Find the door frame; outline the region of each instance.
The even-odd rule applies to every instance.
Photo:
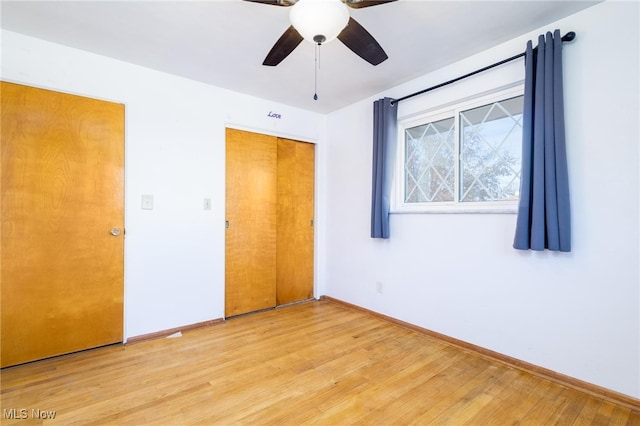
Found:
[[[36,89],[60,93],[60,94],[76,96],[109,103],[118,104],[123,106],[123,129],[122,152],[122,231],[121,236],[122,240],[122,262],[121,266],[122,276],[121,289],[122,287],[122,319],[121,338],[120,342],[112,343],[123,345],[127,342],[128,337],[127,331],[127,257],[128,245],[126,235],[126,231],[128,220],[127,198],[128,192],[127,178],[128,172],[127,153],[128,149],[128,121],[129,107],[128,102],[124,100],[86,93],[59,87],[46,85],[30,81],[24,81],[1,77],[0,81],[17,85],[25,86]]]
[[[294,133],[280,132],[259,127],[249,126],[235,122],[225,120],[223,132],[223,142],[225,162],[224,179],[223,185],[226,185],[226,129],[231,129],[255,133],[273,137],[282,138],[313,144],[315,148],[314,163],[314,219],[313,234],[314,244],[313,267],[313,298],[317,300],[320,297],[318,285],[318,274],[319,254],[318,239],[322,223],[319,219],[319,184],[319,164],[324,152],[321,148],[323,144],[319,143],[318,139],[311,138],[307,136]],[[223,289],[222,300],[224,301],[226,296],[226,275]],[[225,206],[223,214],[225,221],[227,216],[226,195],[225,196]],[[223,265],[226,265],[226,250],[223,250],[224,256]],[[223,306],[223,319],[226,307]],[[226,233],[225,237],[224,246],[226,239]]]

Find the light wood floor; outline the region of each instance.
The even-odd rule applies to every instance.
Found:
[[[113,346],[6,369],[1,372],[2,424],[37,424],[33,410],[55,411],[54,424],[221,424],[252,424],[399,425],[403,424],[498,425],[516,424],[531,425],[559,424],[640,425],[640,413],[553,383],[516,369],[489,360],[361,312],[326,302],[309,302],[280,309],[237,318],[207,328],[184,333],[182,337],[160,339],[127,346]],[[18,417],[25,413],[28,420],[10,420],[11,413]]]

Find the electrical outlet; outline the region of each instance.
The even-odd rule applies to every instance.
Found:
[[[383,287],[382,282],[378,281],[377,283],[376,281],[376,289],[377,293],[382,294],[383,292]]]

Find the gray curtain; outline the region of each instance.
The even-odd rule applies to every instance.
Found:
[[[532,42],[528,41],[525,56],[525,83],[523,125],[523,149],[520,198],[514,242],[514,248],[524,250],[550,250],[567,252],[571,251],[571,229],[568,176],[565,140],[562,70],[562,42],[559,29],[553,35],[549,32],[544,36],[539,36],[537,49],[532,49]]]
[[[372,175],[372,196],[371,219],[371,237],[387,239],[390,235],[389,224],[390,194],[396,147],[397,131],[397,104],[392,104],[393,98],[384,98],[374,102],[373,154]]]

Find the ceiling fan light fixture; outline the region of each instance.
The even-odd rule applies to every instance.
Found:
[[[292,25],[300,34],[304,39],[319,44],[326,43],[336,38],[347,25],[349,18],[349,12],[347,6],[340,0],[298,0],[293,6],[290,12],[290,20]]]

